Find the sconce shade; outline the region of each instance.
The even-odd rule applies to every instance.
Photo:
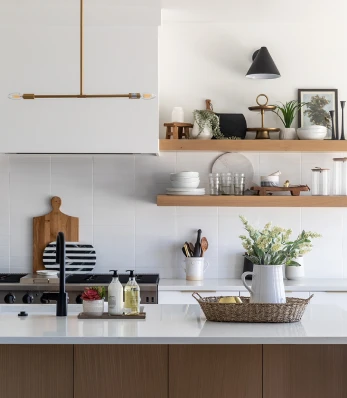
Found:
[[[251,66],[246,75],[246,77],[254,79],[273,79],[281,77],[280,73],[275,64],[267,48],[262,46],[261,49],[255,52],[253,56],[253,62]]]

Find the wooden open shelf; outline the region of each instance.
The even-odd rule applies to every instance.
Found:
[[[157,206],[194,206],[217,207],[347,207],[347,196],[211,196],[207,195],[201,196],[183,196],[157,195]]]
[[[159,139],[159,147],[160,151],[220,151],[224,152],[237,151],[244,152],[248,151],[259,152],[347,152],[347,141],[335,140],[205,140],[171,139]]]

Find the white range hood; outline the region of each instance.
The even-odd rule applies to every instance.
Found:
[[[9,0],[4,0],[0,17],[0,44],[3,51],[0,81],[0,107],[2,115],[0,119],[0,152],[13,153],[157,153],[159,129],[158,98],[149,101],[115,98],[43,99],[12,101],[7,98],[9,92],[49,94],[75,94],[79,92],[80,52],[79,0],[28,0],[20,7]],[[158,93],[158,33],[160,22],[160,3],[156,0],[146,1],[145,6],[139,1],[84,0],[84,92],[89,94],[140,93]]]

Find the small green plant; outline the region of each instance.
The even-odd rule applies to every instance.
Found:
[[[276,106],[276,108],[273,112],[279,117],[283,124],[285,128],[290,128],[297,114],[301,109],[303,107],[308,104],[294,100],[285,103],[284,105],[281,101],[281,106]]]
[[[205,127],[210,127],[214,138],[219,139],[230,139],[235,140],[241,138],[234,136],[230,137],[226,137],[221,133],[220,129],[219,118],[213,111],[209,110],[195,110],[193,111],[194,121],[198,124],[199,128],[199,132],[198,136],[200,135]]]
[[[295,259],[311,251],[313,246],[310,239],[322,237],[318,233],[302,231],[295,240],[289,239],[292,233],[292,229],[286,229],[276,226],[272,227],[270,222],[266,224],[262,230],[258,230],[251,226],[244,216],[239,216],[249,236],[241,235],[242,244],[246,251],[245,257],[249,259],[253,264],[264,265],[288,265],[301,266]]]

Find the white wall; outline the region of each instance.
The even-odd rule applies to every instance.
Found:
[[[204,99],[212,98],[215,111],[225,112],[244,113],[249,126],[257,126],[260,122],[260,116],[256,113],[248,111],[248,107],[254,105],[257,95],[261,93],[268,94],[271,104],[297,99],[297,88],[338,88],[340,100],[347,99],[346,71],[347,57],[345,49],[345,39],[347,35],[347,26],[344,20],[347,10],[347,3],[342,0],[335,0],[329,3],[323,0],[307,1],[294,0],[289,3],[283,0],[277,1],[266,1],[252,0],[244,2],[237,1],[219,0],[213,2],[192,0],[185,1],[163,0],[163,4],[160,55],[160,91],[161,125],[166,121],[170,120],[172,108],[176,106],[183,106],[187,120],[191,121],[193,109],[205,109]],[[282,76],[279,80],[252,80],[244,77],[250,67],[252,53],[262,46],[267,46]],[[277,116],[268,113],[265,120],[269,127],[281,126]],[[165,131],[161,128],[162,137]]]
[[[184,170],[195,170],[200,172],[203,186],[207,187],[207,174],[219,153],[164,153],[160,157],[144,155],[86,156],[44,156],[0,155],[0,271],[27,272],[32,271],[32,217],[50,212],[49,198],[58,194],[63,200],[62,211],[80,218],[80,241],[93,243],[97,251],[97,264],[95,271],[106,272],[110,269],[126,270],[133,267],[139,272],[159,272],[162,277],[183,277],[181,248],[184,241],[195,241],[197,228],[201,228],[210,243],[206,257],[211,265],[207,272],[207,277],[240,277],[242,264],[242,248],[238,237],[242,232],[242,226],[237,215],[243,214],[256,225],[261,226],[270,220],[279,225],[292,228],[296,235],[303,229],[321,232],[324,237],[316,242],[314,251],[305,257],[307,277],[347,277],[346,245],[347,233],[347,209],[308,208],[226,208],[156,207],[156,193],[165,193],[165,188],[169,186],[169,173]],[[310,174],[309,169],[318,162],[331,163],[331,154],[244,154],[250,158],[257,175],[280,167],[295,181],[306,181]]]
[[[103,156],[36,156],[4,155],[0,157],[0,271],[31,271],[32,217],[49,212],[49,198],[54,194],[63,198],[62,211],[80,218],[81,240],[92,242],[98,251],[97,271],[106,271],[115,267],[123,270],[133,267],[140,272],[159,271],[162,277],[184,276],[180,267],[183,256],[179,248],[185,240],[194,240],[196,229],[201,228],[211,244],[206,256],[211,264],[206,276],[213,277],[235,277],[241,274],[242,250],[238,237],[242,230],[238,215],[243,214],[256,224],[260,225],[270,220],[298,232],[303,228],[321,232],[323,236],[312,253],[306,256],[307,277],[347,277],[347,209],[249,208],[194,208],[156,207],[155,202],[156,193],[164,193],[169,183],[169,173],[184,170],[199,170],[205,187],[207,174],[218,153],[164,153],[161,157],[133,155]],[[343,20],[346,14],[346,5],[340,0],[328,4],[319,0],[314,2],[252,1],[245,3],[218,0],[214,2],[164,0],[164,5],[172,8],[163,11],[163,25],[161,36],[160,86],[161,90],[161,124],[169,119],[172,106],[183,105],[187,115],[194,109],[204,106],[204,98],[213,98],[216,110],[245,113],[249,123],[258,123],[258,117],[247,110],[261,91],[269,94],[271,102],[296,98],[296,88],[339,88],[341,100],[346,93],[344,40],[347,28]],[[331,166],[333,154],[248,154],[258,175],[278,169],[283,170],[283,177],[298,183],[310,183],[310,168],[316,166]],[[243,77],[249,67],[252,52],[261,45],[267,45],[282,74],[282,78],[274,81],[252,81]],[[188,4],[190,9],[183,11],[177,8]],[[269,122],[278,123],[270,114]],[[15,76],[8,76],[15,83]]]

